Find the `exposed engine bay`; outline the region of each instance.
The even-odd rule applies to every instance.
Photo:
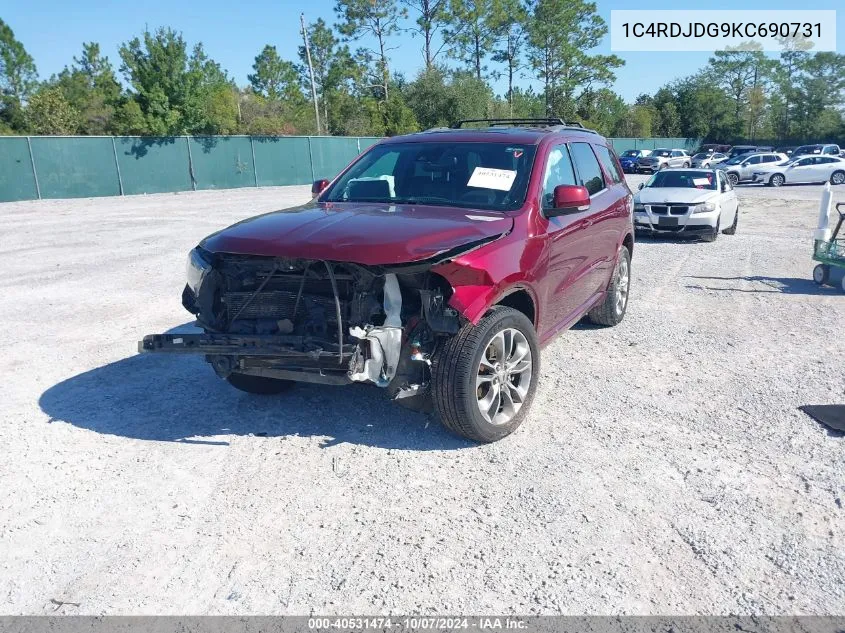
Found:
[[[228,254],[212,254],[197,248],[189,257],[188,282],[182,297],[183,306],[194,315],[205,334],[146,336],[139,348],[144,351],[203,353],[221,378],[236,373],[299,381],[338,384],[369,382],[389,389],[395,398],[416,395],[427,387],[429,356],[433,351],[438,337],[456,334],[463,320],[447,303],[452,289],[444,278],[430,271],[431,262],[384,267],[325,261]]]

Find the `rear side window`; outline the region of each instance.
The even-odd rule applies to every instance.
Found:
[[[623,181],[623,176],[618,167],[618,164],[610,149],[601,145],[595,145],[595,150],[600,162],[604,166],[614,183],[619,183]]]
[[[591,196],[601,191],[605,188],[605,184],[602,172],[597,159],[589,143],[571,143],[570,146],[572,157],[579,175],[580,184],[586,188]]]

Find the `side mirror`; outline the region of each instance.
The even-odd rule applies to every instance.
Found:
[[[640,190],[644,188],[644,183],[640,182],[638,186],[638,190]]]
[[[330,183],[328,179],[320,179],[313,182],[311,191],[312,197],[316,197],[326,189]]]
[[[557,185],[553,192],[553,208],[545,211],[546,217],[553,217],[566,214],[579,212],[588,210],[590,206],[590,198],[588,190],[585,187],[576,185]]]

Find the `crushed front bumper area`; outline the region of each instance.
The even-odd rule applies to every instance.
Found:
[[[310,346],[309,341],[297,336],[273,335],[237,335],[209,333],[193,334],[159,334],[147,335],[138,344],[139,353],[158,353],[204,355],[219,376],[225,377],[234,372],[280,379],[327,384],[349,384],[353,382],[348,373],[349,364],[359,346],[346,343],[341,350],[334,346],[315,347],[310,351],[297,351]]]

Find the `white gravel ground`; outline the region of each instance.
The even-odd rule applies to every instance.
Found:
[[[642,240],[636,245],[631,306],[623,325],[609,330],[577,326],[544,349],[542,381],[529,421],[514,435],[494,445],[475,446],[446,433],[436,421],[392,405],[377,388],[300,386],[284,397],[258,398],[239,393],[215,377],[202,360],[135,355],[141,335],[184,325],[190,319],[180,306],[185,254],[203,236],[240,218],[307,199],[305,187],[0,204],[0,320],[5,332],[0,427],[0,614],[53,613],[52,599],[80,604],[60,606],[58,614],[268,614],[414,612],[614,614],[845,614],[845,441],[798,411],[800,404],[845,403],[845,294],[812,284],[811,244],[820,186],[742,187],[739,232],[711,244],[670,240]]]

